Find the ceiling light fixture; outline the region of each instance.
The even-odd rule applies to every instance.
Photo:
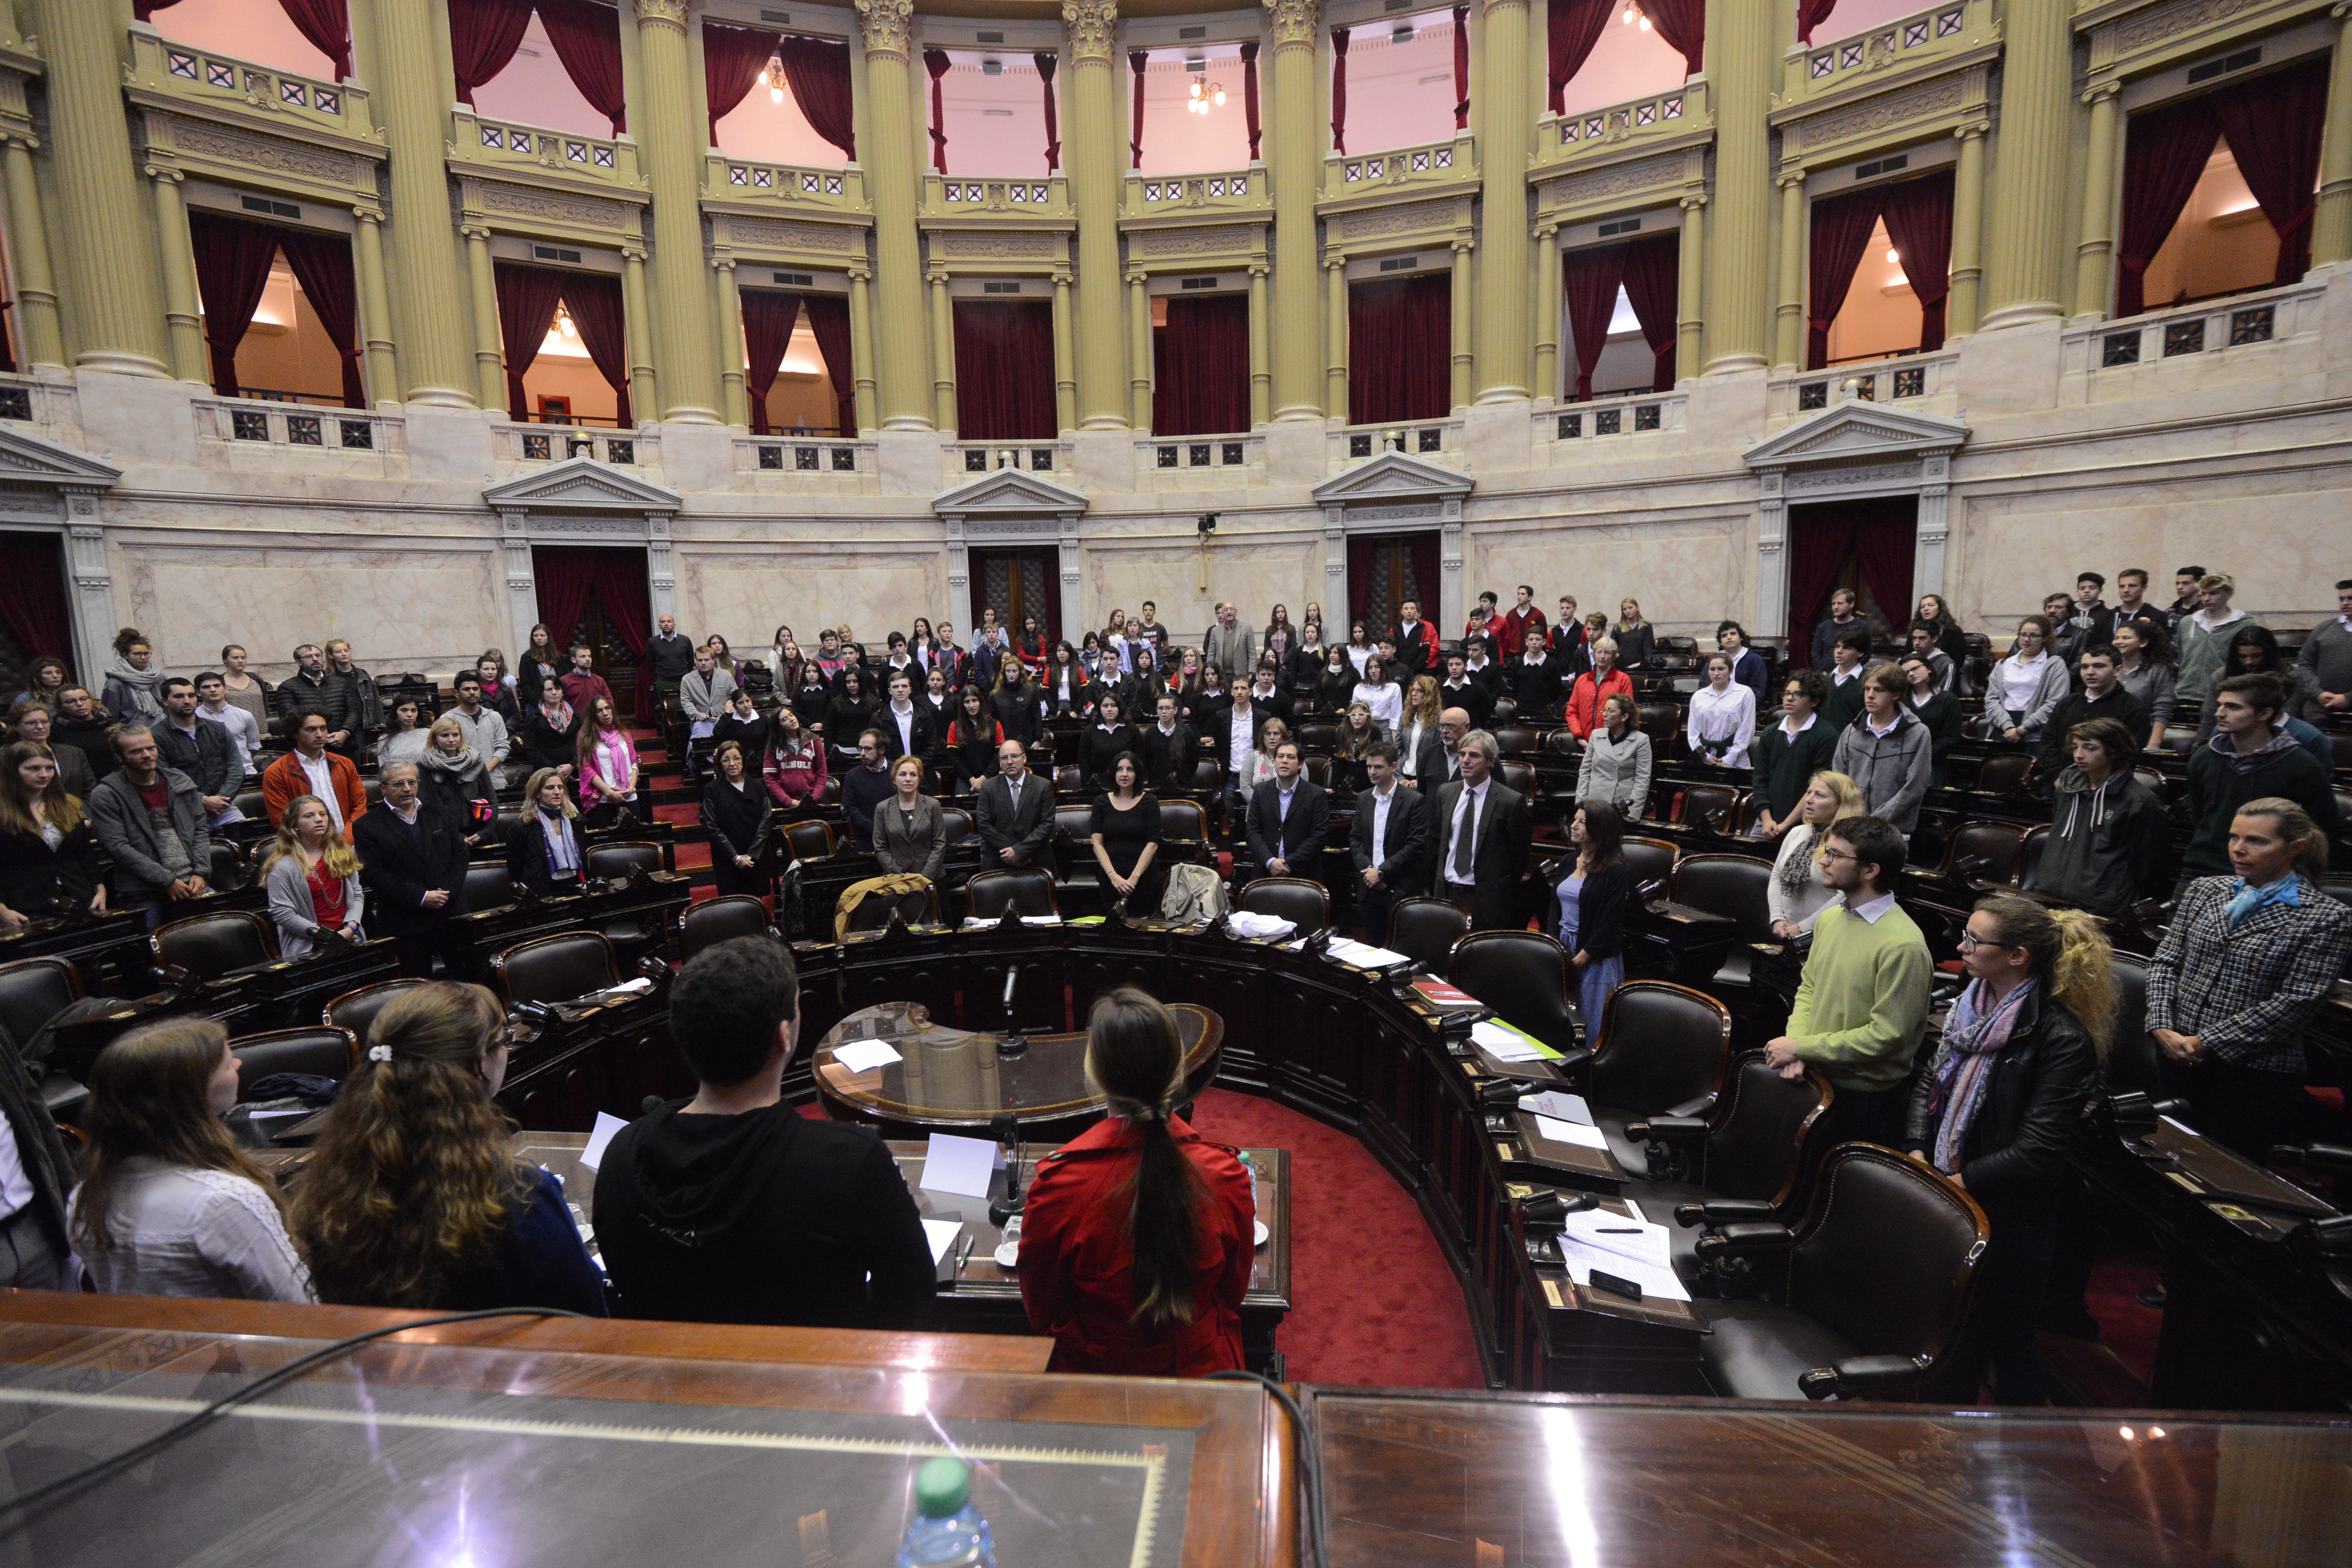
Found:
[[[1891,264],[1899,264],[1901,259],[1898,248],[1890,246],[1885,254],[1885,260]]]
[[[1188,112],[1205,115],[1214,107],[1223,107],[1226,101],[1226,93],[1220,83],[1208,80],[1203,77],[1195,77],[1189,85]]]
[[[1621,25],[1633,25],[1637,23],[1643,31],[1652,31],[1652,22],[1642,10],[1637,0],[1628,0],[1620,18]]]

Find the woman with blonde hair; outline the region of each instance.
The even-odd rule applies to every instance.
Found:
[[[1441,762],[1443,744],[1440,725],[1444,706],[1440,685],[1434,675],[1423,674],[1414,677],[1406,694],[1402,717],[1391,734],[1399,749],[1399,775],[1418,788],[1420,761],[1424,747],[1438,746]],[[1433,784],[1444,782],[1441,775]]]
[[[1866,815],[1861,791],[1853,779],[1838,772],[1816,771],[1786,822],[1771,879],[1767,884],[1768,910],[1774,935],[1786,942],[1810,935],[1822,910],[1842,902],[1843,895],[1823,885],[1819,856],[1835,822]]]
[[[444,715],[432,724],[426,747],[419,760],[420,797],[447,813],[464,827],[467,845],[477,847],[495,838],[497,789],[486,760],[471,746],[463,725],[453,716]]]
[[[449,1310],[531,1306],[606,1316],[603,1288],[554,1176],[515,1157],[509,1122],[494,1102],[508,1067],[508,1035],[498,1002],[480,985],[432,981],[387,1003],[370,1026],[368,1048],[334,1104],[296,1191],[293,1226],[312,1259],[320,1300],[341,1304]]]
[[[2095,918],[2080,910],[2049,910],[2027,899],[1997,895],[1978,902],[1960,940],[1960,960],[1970,980],[1953,1006],[1931,1064],[1914,1084],[1902,1144],[1907,1152],[1965,1187],[1991,1222],[1989,1245],[1979,1264],[1972,1321],[1959,1352],[1962,1366],[1989,1364],[1995,1396],[2002,1404],[2046,1404],[2046,1378],[2038,1350],[2037,1316],[2053,1254],[2066,1156],[2086,1104],[2095,1089],[2118,1009],[2111,949]]]
[[[281,1199],[269,1175],[230,1140],[220,1118],[236,1100],[239,1073],[223,1026],[211,1019],[179,1019],[135,1029],[105,1047],[91,1068],[79,1182],[69,1200],[68,1235],[75,1252],[99,1289],[106,1293],[307,1302],[314,1299],[310,1279],[288,1232]]]
[[[289,801],[262,866],[270,917],[278,932],[280,955],[288,960],[308,956],[326,935],[352,944],[365,940],[362,925],[364,897],[360,861],[351,843],[336,831],[324,800],[306,794]]]
[[[531,774],[524,789],[523,822],[506,844],[509,877],[543,897],[568,895],[579,891],[583,881],[586,847],[578,816],[561,774],[554,769],[542,767]]]

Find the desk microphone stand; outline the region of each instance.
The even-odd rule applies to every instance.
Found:
[[[1025,1158],[1025,1139],[1022,1134],[1017,1115],[1010,1110],[998,1112],[992,1120],[992,1131],[996,1142],[1007,1152],[1003,1198],[990,1202],[989,1213],[991,1223],[1001,1230],[1012,1215],[1022,1212],[1025,1205],[1025,1195],[1022,1188],[1022,1172]]]
[[[1024,1054],[1029,1046],[1025,1036],[1013,1021],[1013,1011],[1020,970],[1018,965],[1009,966],[1001,1003],[1006,1015],[1008,1026],[999,1040],[996,1048],[999,1058],[1017,1058]]]

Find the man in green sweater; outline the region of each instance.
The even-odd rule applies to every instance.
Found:
[[[1822,855],[1822,881],[1843,899],[1821,913],[1786,1033],[1768,1042],[1767,1060],[1787,1079],[1800,1079],[1809,1065],[1819,1068],[1836,1091],[1823,1128],[1826,1145],[1851,1141],[1893,1142],[1900,1126],[1909,1078],[1928,1014],[1931,960],[1920,931],[1886,889],[1905,864],[1906,847],[1901,831],[1879,817],[1855,817],[1835,823]]]
[[[2189,754],[2188,784],[2192,830],[2182,861],[2182,886],[2199,877],[2233,875],[2228,850],[2229,826],[2242,805],[2257,798],[2276,797],[2292,801],[2309,814],[2326,841],[2337,837],[2342,826],[2330,775],[2286,730],[2286,689],[2275,674],[2259,672],[2222,679],[2214,694],[2215,732],[2209,743]]]

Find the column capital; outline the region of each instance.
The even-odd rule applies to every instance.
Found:
[[[1529,0],[1483,0],[1481,15],[1488,15],[1499,10],[1511,9],[1530,10]]]
[[[1129,270],[1126,275],[1126,281],[1131,287],[1147,287],[1150,281],[1150,274],[1146,270]]]
[[[1348,263],[1348,258],[1344,254],[1332,253],[1327,255],[1324,258],[1323,264],[1327,271],[1343,270]]]
[[[459,230],[461,237],[470,241],[477,240],[487,242],[492,237],[492,232],[486,225],[475,224],[465,224]]]
[[[1979,119],[1962,123],[1956,128],[1955,134],[1961,142],[1988,138],[1991,127],[1989,119]],[[2113,89],[2103,95],[2094,94],[2085,100],[2094,103],[2101,96],[2113,96]]]
[[[912,0],[854,0],[867,55],[909,58],[913,8]]]
[[[1076,280],[1074,272],[1070,268],[1063,267],[1055,268],[1051,276],[1051,281],[1057,287],[1066,288],[1074,284]]]
[[[1465,236],[1457,236],[1451,242],[1451,249],[1456,255],[1466,255],[1475,247],[1475,238]]]
[[[1276,50],[1279,52],[1294,47],[1315,48],[1319,32],[1318,5],[1316,0],[1261,0],[1267,11]]]
[[[936,286],[944,286],[951,281],[951,273],[942,268],[930,268],[925,274],[925,279],[927,283]]]
[[[163,163],[150,163],[142,165],[142,173],[152,181],[175,184],[182,183],[185,177],[184,173],[177,167]]]
[[[2338,0],[2330,9],[2330,17],[2341,21],[2352,17],[2352,0]]]
[[[1246,268],[1247,275],[1255,279],[1270,277],[1272,269],[1269,264],[1263,262],[1253,262]]]
[[[689,0],[635,0],[638,23],[641,29],[653,26],[671,26],[684,34],[687,27]]]
[[[648,259],[649,252],[643,245],[630,245],[622,247],[621,254],[625,262],[643,263]]]
[[[1110,61],[1114,51],[1118,16],[1117,0],[1063,0],[1061,12],[1073,64],[1087,60]]]
[[[710,258],[710,265],[716,270],[727,273],[733,273],[737,268],[737,260],[730,251],[720,251],[713,254]]]
[[[1776,185],[1784,191],[1792,186],[1801,185],[1807,177],[1806,171],[1800,167],[1784,168],[1776,177]],[[1687,196],[1684,198],[1684,205],[1691,205],[1692,198]],[[1704,197],[1697,198],[1703,203]]]
[[[2089,106],[2117,98],[2120,91],[2120,81],[2108,80],[2094,84],[2082,96],[2081,101]],[[2337,15],[2343,15],[2347,5],[2352,5],[2352,0],[2345,0],[2345,4],[2337,7]],[[1985,127],[1979,124],[1978,133],[1983,133]],[[1963,127],[1962,133],[1966,135],[1968,128]]]
[[[24,131],[0,132],[0,148],[14,146],[22,147],[28,152],[38,153],[42,144],[41,140],[37,134]]]
[[[381,225],[384,220],[385,215],[380,206],[370,205],[358,205],[351,208],[356,221],[365,224]]]
[[[1709,205],[1709,197],[1704,193],[1687,193],[1680,198],[1679,205],[1684,211],[1701,210]]]
[[[846,275],[852,281],[862,283],[870,282],[873,275],[870,268],[859,266],[847,268]]]

